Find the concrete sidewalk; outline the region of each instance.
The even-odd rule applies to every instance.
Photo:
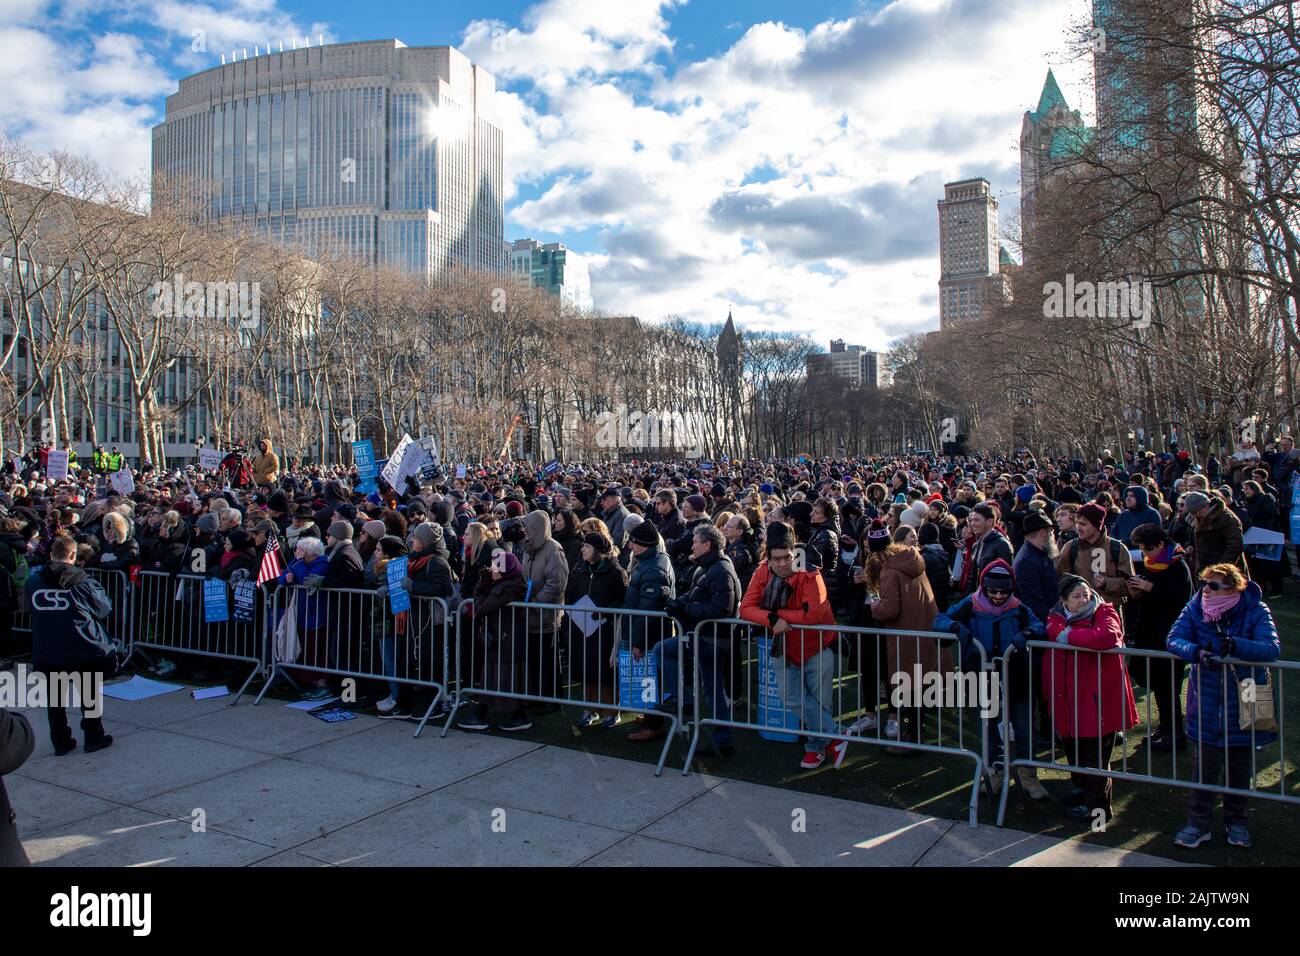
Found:
[[[443,740],[431,726],[417,741],[411,724],[365,716],[332,725],[275,701],[229,707],[229,698],[196,702],[186,691],[138,702],[106,701],[106,720],[116,744],[104,753],[53,756],[43,712],[28,713],[41,744],[22,770],[6,778],[27,852],[35,864],[62,866],[188,865],[192,866],[459,865],[668,866],[835,865],[912,866],[1171,866],[1160,857],[939,818],[698,774],[685,777],[670,769],[655,779],[649,765],[516,739],[454,732]]]

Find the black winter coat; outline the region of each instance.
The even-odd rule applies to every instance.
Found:
[[[0,709],[0,868],[26,866],[30,864],[19,838],[16,825],[17,815],[10,802],[2,777],[19,769],[32,753],[35,747],[35,735],[28,721],[22,714]]]

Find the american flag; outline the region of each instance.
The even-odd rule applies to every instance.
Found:
[[[273,534],[268,534],[263,556],[256,582],[259,586],[270,580],[277,578],[283,570],[277,537]]]

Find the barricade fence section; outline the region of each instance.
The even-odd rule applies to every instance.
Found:
[[[1112,779],[1188,789],[1208,795],[1201,810],[1207,820],[1215,794],[1300,804],[1300,784],[1288,756],[1299,744],[1300,729],[1286,727],[1287,677],[1300,669],[1300,663],[1289,661],[1251,662],[1226,657],[1192,665],[1166,651],[1122,647],[1099,650],[1052,642],[1030,641],[1023,652],[1003,658],[1003,683],[1025,701],[1016,727],[1016,710],[1008,711],[1003,722],[1004,737],[1014,728],[1017,750],[1008,770],[1023,767],[1069,772],[1079,800],[1101,827],[1110,819]],[[1009,771],[1003,779],[997,821],[1003,825],[1009,798]]]
[[[408,595],[398,605],[384,590],[316,588],[295,584],[278,586],[264,618],[265,652],[270,674],[255,702],[259,704],[277,678],[283,677],[300,690],[302,684],[323,681],[327,676],[387,682],[388,692],[402,711],[424,709],[414,735],[418,738],[438,705],[448,698],[449,639],[455,632],[447,601],[436,597]]]
[[[132,643],[135,622],[132,606],[134,588],[126,570],[107,570],[88,567],[84,569],[88,576],[101,586],[111,605],[111,611],[103,625],[109,636],[120,648],[124,654],[129,656]]]
[[[136,599],[127,605],[125,616],[131,623],[130,658],[138,654],[149,660],[150,653],[191,655],[250,664],[252,668],[235,696],[232,706],[237,703],[256,676],[265,670],[265,635],[261,620],[266,605],[264,588],[249,581],[240,592],[224,580],[193,575],[140,571],[133,591]]]
[[[958,638],[950,633],[875,629],[831,624],[789,626],[777,635],[772,628],[741,619],[716,619],[697,624],[687,649],[667,640],[650,652],[661,670],[688,667],[692,699],[676,704],[687,720],[694,714],[692,739],[683,771],[688,774],[703,730],[708,730],[717,748],[728,746],[732,729],[754,730],[767,739],[794,741],[804,737],[806,750],[822,753],[826,760],[842,759],[842,746],[863,743],[908,751],[948,754],[974,762],[969,815],[970,826],[977,826],[980,785],[989,761],[989,733],[996,725],[1000,705],[999,670],[988,663],[978,643],[973,645],[964,671]]]
[[[443,730],[444,737],[457,717],[482,729],[506,720],[523,718],[525,703],[581,706],[594,715],[592,720],[610,718],[619,713],[636,713],[669,724],[654,774],[661,774],[674,734],[682,725],[679,711],[663,707],[661,685],[667,683],[675,700],[681,700],[681,669],[650,671],[645,650],[661,641],[677,639],[678,624],[664,612],[598,608],[593,606],[517,602],[506,605],[468,602],[461,606],[456,658],[457,692],[454,708]]]

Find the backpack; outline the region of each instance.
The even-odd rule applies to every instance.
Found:
[[[1108,538],[1109,553],[1112,563],[1117,570],[1120,566],[1122,543],[1114,538]],[[1069,543],[1069,568],[1073,569],[1077,562],[1078,553],[1083,542],[1077,537]]]

